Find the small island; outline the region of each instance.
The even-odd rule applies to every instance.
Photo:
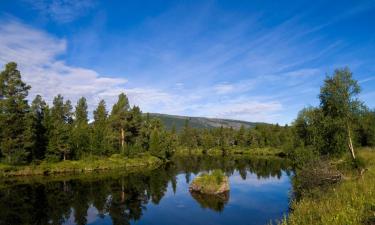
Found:
[[[205,194],[216,195],[228,192],[229,190],[229,184],[228,177],[220,170],[214,170],[214,171],[208,174],[207,173],[203,174],[200,175],[193,180],[189,188],[190,193],[191,192],[196,192],[201,194]]]

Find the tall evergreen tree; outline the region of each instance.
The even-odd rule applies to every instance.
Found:
[[[17,63],[12,62],[5,65],[5,70],[0,73],[0,128],[1,126],[0,135],[0,145],[1,153],[6,159],[7,163],[21,163],[25,161],[29,153],[26,150],[27,142],[26,134],[25,134],[27,122],[27,115],[29,111],[29,107],[26,98],[28,96],[28,92],[31,87],[22,81],[20,72],[17,68]]]
[[[65,160],[69,158],[71,153],[71,148],[70,144],[71,140],[70,138],[71,132],[71,125],[73,120],[72,115],[72,107],[70,102],[68,99],[64,104],[64,99],[60,94],[54,98],[53,102],[53,106],[51,109],[50,124],[48,134],[49,141],[47,150],[48,158],[55,160],[61,160],[61,159]]]
[[[93,131],[92,143],[95,154],[100,155],[104,155],[109,153],[110,151],[110,147],[109,142],[110,134],[108,124],[108,113],[106,109],[106,104],[104,100],[101,100],[96,108],[93,113],[94,114]]]
[[[118,98],[118,100],[116,104],[114,104],[111,112],[110,119],[113,128],[115,133],[118,138],[118,143],[117,148],[121,150],[123,154],[125,150],[125,144],[127,133],[126,135],[127,121],[129,114],[130,107],[129,102],[127,96],[123,93],[121,93]]]
[[[32,102],[31,107],[30,113],[28,115],[28,128],[27,128],[29,140],[28,142],[29,144],[28,148],[30,153],[30,159],[35,160],[42,160],[45,156],[47,145],[47,128],[44,122],[48,113],[48,107],[46,103],[39,94],[37,95]]]
[[[88,108],[86,99],[83,97],[79,99],[75,108],[73,127],[72,134],[72,148],[74,152],[75,157],[80,158],[86,153],[88,153],[93,154],[90,150],[90,131],[88,123],[88,113],[87,108]]]

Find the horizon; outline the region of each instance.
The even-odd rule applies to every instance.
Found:
[[[258,1],[240,1],[234,4],[229,1],[207,1],[196,3],[153,1],[145,3],[116,1],[108,4],[93,0],[74,2],[53,0],[49,1],[16,0],[0,3],[0,65],[2,69],[7,62],[14,61],[18,64],[24,80],[31,85],[30,99],[39,93],[49,104],[58,93],[75,103],[81,95],[88,99],[90,114],[101,98],[106,100],[108,111],[121,92],[126,93],[132,105],[138,105],[144,113],[156,113],[194,117],[202,117],[282,124],[290,124],[296,117],[298,112],[305,107],[318,105],[319,90],[326,75],[331,75],[336,68],[349,67],[363,89],[359,97],[371,108],[375,108],[375,28],[375,1],[342,1],[338,4],[323,1],[278,3],[269,4]],[[275,15],[276,8],[280,13]]]

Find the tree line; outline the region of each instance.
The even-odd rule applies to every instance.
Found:
[[[223,127],[211,129],[200,129],[192,128],[187,119],[181,132],[176,132],[175,127],[167,131],[159,119],[152,118],[147,114],[143,114],[138,106],[130,106],[127,96],[122,92],[109,113],[105,101],[101,100],[93,112],[93,120],[89,121],[87,100],[83,97],[79,99],[73,108],[71,101],[58,94],[50,107],[38,94],[29,105],[27,98],[30,86],[23,82],[16,63],[12,62],[6,65],[0,76],[0,157],[5,163],[18,164],[36,162],[43,160],[53,161],[70,160],[76,160],[89,156],[109,156],[113,154],[122,154],[129,157],[142,153],[147,152],[160,158],[170,158],[177,147],[185,147],[192,151],[200,149],[206,152],[211,149],[220,149],[224,155],[230,148],[237,148],[250,149],[268,147],[283,149],[293,158],[300,160],[304,157],[309,157],[313,154],[324,155],[341,155],[345,152],[350,152],[353,158],[357,158],[353,149],[357,146],[375,146],[375,112],[358,99],[360,88],[357,81],[353,79],[352,74],[348,68],[336,70],[332,76],[327,76],[319,93],[320,105],[303,109],[292,124],[283,126],[270,124],[259,124],[252,128],[243,127],[236,129]]]
[[[112,110],[108,112],[105,101],[101,100],[93,113],[93,121],[89,122],[87,99],[83,97],[78,100],[74,108],[70,100],[66,100],[59,93],[54,99],[51,107],[38,95],[28,105],[27,97],[31,87],[22,81],[21,74],[16,63],[12,62],[5,65],[5,70],[0,73],[0,156],[5,163],[14,164],[28,163],[43,160],[55,161],[80,159],[88,155],[106,156],[119,153],[129,156],[137,153],[147,151],[161,158],[170,157],[177,139],[175,134],[163,128],[163,124],[158,120],[144,116],[138,106],[130,107],[127,96],[122,92],[118,97],[117,102],[113,105]]]

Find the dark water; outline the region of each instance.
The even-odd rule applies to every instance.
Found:
[[[198,224],[205,225],[217,225],[266,224],[272,220],[279,219],[288,211],[289,195],[291,190],[290,173],[287,162],[280,159],[256,159],[194,157],[195,158],[176,158],[172,163],[154,171],[136,174],[106,173],[81,175],[77,177],[34,178],[23,178],[16,181],[0,181],[0,224],[149,224],[166,225],[173,224],[186,225]],[[188,190],[189,183],[199,172],[221,168],[229,177],[231,191],[228,195],[217,197],[210,197],[190,194]]]

